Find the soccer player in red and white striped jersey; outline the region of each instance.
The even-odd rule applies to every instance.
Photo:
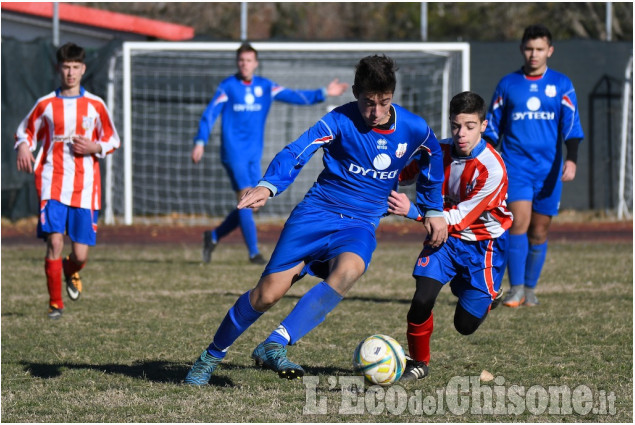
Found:
[[[17,152],[17,168],[21,171],[35,174],[35,183],[40,203],[40,212],[37,234],[47,242],[45,270],[49,295],[49,318],[54,319],[61,317],[64,306],[62,298],[62,270],[65,277],[69,298],[77,301],[83,288],[78,272],[87,262],[89,247],[95,245],[98,217],[101,206],[101,182],[98,158],[103,158],[120,146],[120,141],[108,109],[102,99],[86,91],[81,85],[81,79],[86,70],[84,48],[68,42],[57,50],[57,60],[58,72],[61,78],[61,86],[56,90],[40,98],[19,126],[15,135],[15,148]],[[65,232],[72,241],[72,250],[69,256],[62,261]],[[36,160],[33,154],[39,141],[42,147]]]
[[[513,218],[506,205],[507,189],[507,174],[502,158],[481,136],[487,125],[485,101],[478,95],[471,92],[464,92],[455,96],[450,103],[450,119],[452,138],[439,141],[443,154],[445,178],[442,189],[444,201],[444,216],[448,226],[448,239],[446,243],[436,248],[424,245],[413,271],[416,282],[416,288],[408,314],[407,338],[410,357],[401,380],[407,381],[424,378],[428,373],[428,365],[430,358],[430,339],[433,328],[433,309],[437,296],[445,284],[449,282],[452,291],[458,298],[454,319],[455,327],[461,334],[468,335],[474,332],[485,319],[495,300],[500,301],[502,295],[501,284],[505,268],[508,230],[511,226]],[[421,215],[419,206],[410,203],[406,195],[393,191],[389,199],[389,212],[417,220]],[[400,175],[400,180],[407,182],[412,171],[409,165]],[[413,163],[416,169],[419,161]]]

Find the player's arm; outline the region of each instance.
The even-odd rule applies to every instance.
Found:
[[[576,95],[572,83],[566,80],[566,86],[568,89],[564,94],[561,101],[561,125],[559,126],[561,130],[560,140],[564,140],[567,151],[566,157],[563,168],[562,177],[562,181],[572,181],[575,177],[577,169],[577,159],[578,147],[584,136],[580,121]]]
[[[92,154],[96,155],[98,158],[102,158],[118,149],[121,143],[110,113],[105,104],[101,102],[94,105],[98,113],[98,117],[95,127],[97,138],[94,142],[91,138],[82,136],[74,136],[73,139],[72,149],[75,154],[83,155]]]
[[[482,136],[487,142],[494,146],[499,144],[503,131],[503,126],[505,102],[504,89],[503,91],[502,80],[497,86],[493,95],[486,117],[488,124]]]
[[[14,148],[17,154],[17,159],[16,164],[18,170],[23,172],[32,173],[35,160],[33,153],[37,146],[37,140],[36,135],[41,125],[41,115],[43,112],[37,103],[23,120],[18,127],[15,134],[15,141]]]
[[[348,83],[340,83],[338,79],[334,79],[325,87],[313,90],[295,90],[280,86],[277,84],[272,82],[272,97],[274,100],[297,105],[311,105],[322,102],[329,96],[339,96],[343,94],[348,86]]]
[[[428,235],[426,243],[433,247],[438,247],[446,241],[448,236],[448,227],[443,214],[443,206],[442,187],[444,179],[443,154],[437,138],[429,127],[426,139],[422,145],[423,149],[419,162],[420,171],[417,182],[417,205],[424,216],[423,223]]]
[[[199,121],[198,131],[194,138],[194,146],[191,154],[191,158],[194,163],[198,163],[202,157],[210,135],[215,122],[220,115],[228,99],[228,98],[222,86],[219,86],[214,96],[204,111]]]

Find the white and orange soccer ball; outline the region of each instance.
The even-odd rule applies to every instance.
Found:
[[[353,367],[356,372],[364,376],[369,383],[384,386],[388,386],[399,380],[404,371],[406,363],[406,359],[404,351],[402,347],[396,340],[389,336],[380,334],[376,334],[366,338],[360,342],[355,350],[353,357]]]

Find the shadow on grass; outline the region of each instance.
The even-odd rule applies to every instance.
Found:
[[[110,374],[117,374],[158,383],[183,384],[184,379],[190,368],[178,362],[160,361],[154,361],[136,362],[131,365],[107,364],[55,363],[48,364],[21,361],[25,371],[30,373],[34,377],[45,379],[53,379],[61,376],[65,370],[77,370],[84,369],[93,370]],[[221,387],[234,387],[235,385],[231,379],[222,375],[223,371],[245,369],[245,366],[239,366],[228,363],[223,363],[220,369],[221,375],[212,375],[209,385]],[[351,370],[335,367],[306,367],[306,375],[321,375],[326,376],[350,374]]]
[[[55,363],[49,364],[28,362],[22,361],[25,370],[35,377],[45,379],[50,379],[59,377],[63,374],[64,370],[83,369],[93,370],[110,374],[117,374],[158,383],[163,383],[182,384],[191,366],[185,366],[181,363],[165,361],[146,361],[136,362],[131,365],[117,364],[101,364],[61,363]],[[210,381],[210,385],[222,387],[234,387],[233,381],[226,377],[213,375]],[[243,369],[245,366],[236,366],[229,363],[222,363],[222,370]]]

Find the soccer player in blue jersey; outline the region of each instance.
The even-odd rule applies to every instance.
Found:
[[[450,122],[452,137],[440,141],[444,157],[445,175],[442,192],[444,197],[444,216],[448,226],[449,237],[446,243],[437,248],[424,246],[414,267],[413,274],[416,280],[416,288],[407,317],[407,336],[410,358],[400,382],[421,379],[428,375],[428,366],[430,359],[430,341],[433,330],[433,307],[440,291],[448,282],[452,291],[458,298],[454,316],[454,326],[462,335],[469,335],[476,331],[488,314],[500,301],[503,293],[501,285],[505,269],[508,234],[513,218],[505,203],[508,181],[505,166],[499,153],[480,136],[488,123],[485,119],[487,107],[485,102],[478,94],[471,92],[462,92],[453,97],[450,103]],[[420,208],[403,193],[392,192],[389,201],[389,212],[417,220],[421,219]],[[413,162],[403,170],[400,177],[400,184],[406,184],[418,170],[419,164]]]
[[[237,51],[237,64],[238,72],[222,81],[208,106],[202,114],[191,155],[192,161],[197,164],[201,159],[211,131],[217,118],[222,114],[221,143],[221,160],[239,200],[246,191],[257,183],[262,175],[260,165],[263,149],[265,122],[273,100],[300,105],[311,105],[324,101],[327,96],[339,96],[344,92],[348,85],[335,79],[326,87],[313,90],[292,90],[281,86],[270,80],[254,74],[258,66],[257,51],[248,43],[243,43]],[[256,225],[252,214],[258,209],[233,209],[218,227],[203,234],[202,262],[209,263],[211,259],[211,254],[220,240],[239,226],[248,249],[250,261],[256,264],[263,264],[267,262],[259,252]]]
[[[584,136],[580,121],[575,90],[569,78],[547,67],[547,61],[554,51],[550,30],[541,25],[531,25],[525,29],[520,48],[525,65],[519,70],[503,77],[496,87],[487,117],[489,124],[483,136],[495,145],[500,144],[500,150],[509,175],[508,205],[514,216],[513,224],[510,230],[508,273],[511,289],[502,304],[511,307],[539,305],[535,290],[546,257],[548,231],[553,217],[558,213],[563,182],[571,181],[575,178],[578,147]],[[563,142],[567,149],[564,165],[562,148]]]
[[[396,82],[394,61],[388,57],[375,55],[362,58],[356,66],[353,94],[357,100],[334,109],[274,157],[263,178],[256,187],[248,190],[238,203],[238,209],[262,207],[269,198],[279,195],[290,185],[315,152],[322,149],[324,169],[303,199],[290,214],[269,262],[255,288],[243,294],[229,310],[208,347],[202,353],[185,378],[186,384],[205,385],[233,342],[266,311],[285,295],[293,283],[308,273],[323,280],[302,296],[292,311],[268,337],[251,353],[256,364],[276,371],[280,377],[291,379],[304,375],[304,369],[287,358],[287,345],[292,345],[321,323],[343,298],[368,267],[376,244],[375,232],[381,217],[387,213],[389,195],[398,182],[399,173],[409,160],[423,149],[427,162],[422,166],[417,185],[418,197],[431,246],[438,246],[447,240],[447,228],[442,211],[441,187],[443,176],[440,145],[424,119],[392,103]]]

